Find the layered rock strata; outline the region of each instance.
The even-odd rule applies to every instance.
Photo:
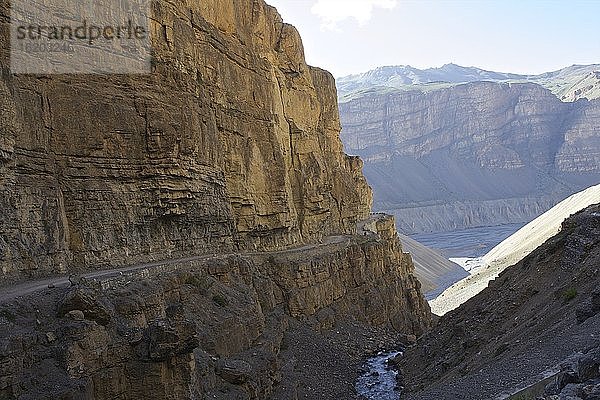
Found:
[[[383,221],[381,235],[350,236],[320,246],[268,253],[208,257],[204,259],[131,271],[105,278],[81,279],[75,286],[46,289],[0,305],[0,394],[1,398],[38,399],[74,398],[105,399],[184,399],[207,398],[234,399],[266,399],[282,387],[305,385],[305,381],[293,382],[298,373],[288,371],[282,382],[282,369],[294,361],[281,357],[284,337],[294,339],[294,331],[289,329],[290,319],[317,331],[325,331],[344,321],[354,321],[363,326],[386,326],[406,334],[421,334],[430,324],[429,309],[419,290],[420,285],[412,274],[414,267],[408,254],[403,253],[394,230],[393,220]],[[311,364],[296,367],[310,375]],[[331,383],[344,378],[331,375],[327,380]]]
[[[361,172],[361,160],[343,154],[334,80],[328,72],[306,65],[300,36],[294,27],[284,23],[275,9],[260,1],[154,2],[151,25],[153,51],[152,74],[124,76],[76,75],[39,76],[11,75],[8,60],[10,15],[7,0],[0,4],[0,40],[2,44],[0,94],[0,263],[4,281],[194,253],[278,248],[314,241],[333,233],[353,233],[357,221],[369,215],[372,194]]]
[[[600,101],[583,99],[570,103],[562,102],[547,89],[534,83],[516,84],[485,82],[472,82],[429,92],[389,90],[384,92],[368,91],[356,95],[339,106],[343,128],[342,138],[348,152],[361,156],[365,162],[365,174],[375,192],[375,208],[395,214],[402,230],[407,233],[446,230],[529,221],[571,194],[600,182],[600,144],[597,139],[597,127],[600,120]]]
[[[323,362],[289,356],[298,331],[328,351],[326,354],[341,354],[327,339],[327,331],[339,340],[346,336],[331,328],[346,324],[356,328],[349,336],[357,345],[347,346],[358,363],[377,340],[350,335],[370,328],[417,336],[431,325],[431,315],[415,275],[410,255],[403,253],[391,216],[369,216],[372,198],[358,157],[344,155],[340,138],[334,78],[328,72],[306,65],[297,31],[261,0],[152,2],[152,74],[135,76],[12,76],[8,68],[8,22],[10,21],[7,1],[0,2],[1,80],[0,80],[0,398],[21,399],[219,399],[307,398],[303,394],[309,384],[328,374],[327,383],[341,383],[349,399],[353,395],[353,384],[347,382],[356,365],[323,369]],[[311,389],[312,398],[338,398],[339,393],[327,394],[327,384]],[[356,223],[368,218],[369,230]]]

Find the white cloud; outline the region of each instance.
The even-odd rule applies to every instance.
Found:
[[[397,0],[318,0],[311,9],[312,13],[317,15],[321,20],[321,27],[330,30],[339,30],[338,23],[346,19],[352,18],[356,20],[360,26],[364,25],[371,19],[372,15],[373,9],[377,7],[385,9],[391,9],[395,8],[397,4]]]

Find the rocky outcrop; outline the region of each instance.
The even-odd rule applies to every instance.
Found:
[[[538,397],[543,400],[550,400],[564,398],[591,400],[600,397],[600,348],[596,348],[585,354],[578,353],[561,364],[561,370],[545,388],[543,395]]]
[[[561,232],[548,240],[522,260],[505,270],[480,293],[449,313],[440,318],[436,326],[419,340],[417,344],[398,359],[408,391],[406,399],[472,399],[505,398],[523,388],[561,372],[559,365],[576,353],[596,354],[598,346],[598,286],[600,258],[600,205],[593,205],[563,221]],[[549,399],[566,389],[577,393],[588,380],[597,379],[597,364],[594,375],[567,376],[568,367],[562,376],[572,381],[560,380],[557,387],[547,393]],[[532,396],[517,395],[513,398],[535,398],[543,393],[547,380],[541,387],[541,392]],[[569,382],[576,385],[567,388]]]
[[[151,75],[28,76],[10,74],[8,60],[8,2],[2,0],[0,24],[2,48],[0,94],[0,260],[3,281],[204,252],[273,249],[315,241],[333,233],[353,233],[357,221],[368,216],[372,196],[361,171],[361,160],[343,154],[333,76],[325,71],[305,65],[301,39],[295,28],[283,22],[275,9],[261,1],[155,2],[151,27],[153,51]]]
[[[283,342],[296,340],[292,326],[300,324],[321,333],[345,321],[353,321],[362,326],[381,326],[409,334],[421,334],[430,324],[429,309],[420,292],[409,255],[403,253],[395,234],[385,239],[386,228],[395,233],[392,219],[380,222],[383,234],[352,237],[314,247],[268,253],[209,257],[172,266],[152,267],[100,279],[82,279],[74,287],[59,287],[31,294],[0,306],[0,397],[26,399],[84,398],[95,399],[185,399],[208,398],[233,399],[265,399],[281,388],[310,382],[311,365],[302,365],[296,370],[285,370],[293,361],[282,356],[286,346]],[[331,385],[343,378],[331,375],[325,378]],[[327,398],[316,387],[313,398]],[[307,375],[303,381],[298,374]],[[311,353],[309,348],[300,351]]]
[[[360,93],[340,106],[343,142],[350,153],[360,155],[365,162],[365,175],[374,189],[376,209],[396,214],[400,228],[408,232],[443,230],[517,222],[527,222],[572,193],[598,183],[600,178],[600,153],[595,134],[600,119],[600,102],[584,100],[568,103],[562,102],[548,90],[537,84],[515,84],[484,82],[473,82],[428,92],[391,90],[380,94],[376,91]],[[487,214],[498,208],[492,216]]]

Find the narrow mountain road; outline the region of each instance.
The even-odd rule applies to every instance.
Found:
[[[173,259],[164,260],[153,262],[136,264],[125,267],[92,271],[77,275],[78,278],[93,279],[104,279],[119,276],[125,273],[171,265],[175,265],[195,261],[209,261],[212,259],[220,259],[235,255],[249,256],[264,255],[288,254],[323,248],[344,243],[349,246],[351,240],[351,236],[345,235],[325,237],[321,243],[312,244],[291,248],[267,252],[242,252],[218,254],[204,255]],[[0,304],[9,302],[19,297],[24,296],[39,291],[46,290],[56,287],[69,287],[71,283],[68,276],[58,276],[21,283],[13,286],[9,286],[0,288]]]

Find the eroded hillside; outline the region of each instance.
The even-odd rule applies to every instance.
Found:
[[[580,373],[570,369],[573,361],[562,363],[577,353],[596,353],[600,347],[598,284],[600,277],[600,206],[594,205],[572,216],[563,223],[561,231],[519,262],[505,270],[480,293],[441,318],[435,327],[399,360],[405,383],[409,390],[406,399],[488,399],[511,393],[518,389],[541,380],[543,376],[559,373],[553,381],[556,387],[549,387],[546,393],[548,399],[565,389],[563,396],[583,396],[583,382],[600,378],[598,367],[600,360],[596,355]],[[537,395],[544,394],[543,385]],[[566,387],[571,382],[574,386]]]

